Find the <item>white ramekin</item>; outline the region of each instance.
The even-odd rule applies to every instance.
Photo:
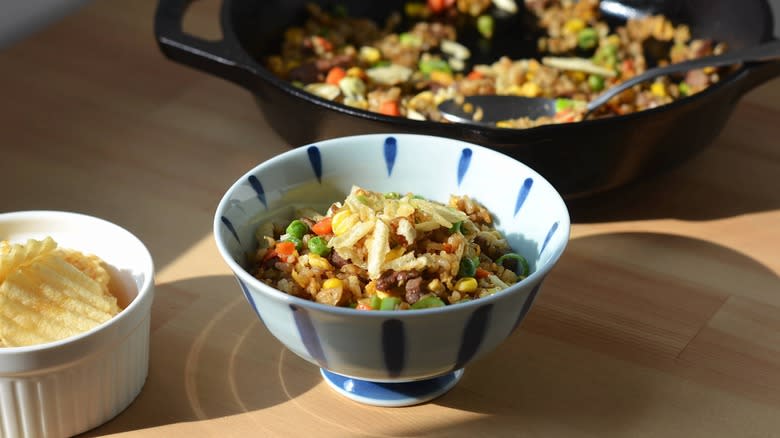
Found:
[[[117,316],[87,332],[61,341],[26,347],[0,348],[0,437],[65,437],[81,433],[108,421],[127,407],[141,391],[148,373],[150,316],[154,292],[154,269],[152,257],[143,243],[127,230],[101,219],[77,213],[53,211],[25,211],[0,214],[0,239],[18,242],[31,238],[50,236],[62,247],[95,254],[108,263],[112,276],[111,290],[116,293],[123,309]]]

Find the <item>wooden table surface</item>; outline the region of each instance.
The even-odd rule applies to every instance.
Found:
[[[240,174],[289,147],[266,125],[247,90],[166,60],[155,45],[152,28],[155,1],[95,2],[52,27],[0,52],[0,151],[0,211],[55,209],[83,212],[108,219],[136,233],[150,248],[156,263],[157,296],[153,307],[149,378],[141,394],[127,410],[86,436],[121,435],[142,437],[311,436],[372,436],[761,437],[780,436],[780,122],[780,80],[771,81],[746,95],[715,144],[690,161],[668,173],[595,199],[570,204],[574,223],[570,244],[522,326],[497,350],[467,368],[463,380],[448,394],[428,404],[405,408],[371,408],[340,397],[320,379],[317,368],[285,350],[252,314],[216,249],[211,232],[213,213],[221,195]],[[215,33],[217,1],[198,2],[187,19],[187,26],[205,36]]]

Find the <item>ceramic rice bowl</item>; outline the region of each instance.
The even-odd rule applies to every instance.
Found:
[[[260,164],[241,177],[229,188],[216,209],[213,232],[221,255],[234,273],[248,303],[270,332],[291,351],[320,368],[326,381],[339,392],[359,402],[385,406],[399,406],[424,402],[449,390],[459,379],[465,366],[496,348],[517,328],[527,314],[541,286],[567,245],[570,225],[568,211],[559,193],[537,172],[510,157],[484,147],[448,138],[406,134],[375,134],[331,139],[291,150]],[[532,269],[529,277],[495,294],[465,303],[430,309],[398,311],[366,311],[329,306],[291,296],[257,280],[246,270],[247,256],[257,250],[256,227],[270,217],[292,215],[293,207],[310,206],[323,212],[333,202],[343,200],[354,184],[372,191],[418,194],[445,204],[451,194],[468,195],[486,206],[514,251],[526,257]]]

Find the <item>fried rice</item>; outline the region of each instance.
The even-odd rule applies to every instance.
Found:
[[[458,42],[458,32],[469,26],[476,28],[485,42],[493,38],[494,15],[517,12],[514,0],[442,0],[423,3],[409,1],[401,14],[391,16],[382,26],[368,19],[348,16],[343,9],[327,11],[314,4],[308,5],[309,18],[303,26],[287,28],[279,53],[266,58],[266,66],[276,75],[313,94],[351,107],[392,116],[446,123],[436,107],[442,101],[460,96],[497,94],[558,99],[555,116],[536,119],[523,118],[498,122],[497,127],[526,128],[546,124],[582,121],[585,104],[611,86],[644,72],[650,64],[663,65],[722,53],[726,46],[709,39],[692,38],[688,25],[672,23],[666,16],[658,15],[630,19],[622,26],[610,28],[600,15],[599,0],[525,0],[525,6],[535,17],[544,35],[537,40],[541,59],[511,59],[505,56],[490,64],[470,64],[470,49]],[[621,115],[659,106],[701,91],[720,79],[721,69],[706,68],[689,71],[684,77],[666,77],[632,87],[598,110],[592,117]],[[480,120],[480,108],[473,108],[473,119]],[[411,23],[407,29],[398,28],[402,22]]]
[[[530,266],[524,257],[512,251],[505,237],[496,229],[490,211],[470,197],[451,195],[447,205],[412,194],[381,193],[354,186],[344,201],[335,203],[322,214],[312,209],[303,209],[290,221],[267,221],[256,230],[259,246],[253,258],[252,275],[270,286],[294,296],[328,305],[356,308],[362,310],[399,310],[428,308],[457,304],[497,293],[529,275]]]

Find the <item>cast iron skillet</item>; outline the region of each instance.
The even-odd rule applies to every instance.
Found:
[[[223,0],[221,12],[222,41],[207,41],[182,32],[182,18],[191,0],[160,0],[155,17],[155,33],[160,49],[168,58],[233,82],[252,91],[260,109],[275,131],[290,144],[297,146],[332,137],[377,132],[411,132],[456,138],[484,145],[514,157],[534,168],[548,179],[567,198],[583,197],[614,188],[681,163],[711,143],[720,132],[741,96],[750,89],[780,74],[780,62],[745,65],[705,91],[661,107],[627,115],[568,124],[543,126],[524,130],[512,130],[466,125],[416,121],[358,110],[310,95],[277,78],[262,66],[262,58],[278,50],[282,31],[290,25],[304,21],[303,7],[309,0]],[[640,11],[662,13],[674,20],[689,24],[693,35],[724,41],[732,47],[744,47],[773,39],[772,13],[766,0],[741,0],[738,5],[732,0],[610,0],[602,3],[602,11],[611,22],[620,23],[627,12]],[[536,36],[527,13],[499,21],[493,47],[488,50],[474,48],[476,62],[487,62],[496,54],[507,54],[513,57],[533,56]],[[404,1],[317,0],[327,8],[337,4],[345,5],[351,15],[371,17],[382,23],[391,11],[401,10]]]

